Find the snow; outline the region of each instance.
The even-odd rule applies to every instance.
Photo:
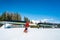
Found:
[[[47,29],[39,28],[41,29],[33,28],[28,28],[28,32],[26,33],[23,32],[24,28],[13,28],[7,29],[9,28],[5,29],[0,28],[0,40],[60,40],[60,29]]]
[[[24,31],[24,28],[9,28],[7,27],[12,27],[12,25],[10,24],[7,24],[3,25],[0,29],[0,40],[60,40],[60,29],[55,29],[49,28],[50,29],[43,28],[45,29],[42,28],[38,28],[40,29],[36,28],[28,28],[28,32],[26,33],[22,32]]]
[[[11,24],[5,24],[0,27],[3,29],[8,27],[13,25]]]

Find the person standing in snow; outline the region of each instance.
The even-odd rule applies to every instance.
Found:
[[[24,32],[27,32],[29,26],[29,22],[27,20],[26,22]]]

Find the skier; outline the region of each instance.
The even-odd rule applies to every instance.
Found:
[[[27,33],[28,27],[29,27],[29,23],[30,22],[26,21],[24,32]]]

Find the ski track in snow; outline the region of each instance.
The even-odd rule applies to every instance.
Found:
[[[28,32],[26,33],[22,32],[24,31],[24,28],[15,28],[3,29],[0,28],[0,40],[60,40],[60,29],[45,29],[39,28],[41,29],[33,28],[28,28]]]

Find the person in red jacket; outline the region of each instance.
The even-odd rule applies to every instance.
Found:
[[[26,22],[24,32],[27,32],[29,26],[29,22],[27,20]]]

